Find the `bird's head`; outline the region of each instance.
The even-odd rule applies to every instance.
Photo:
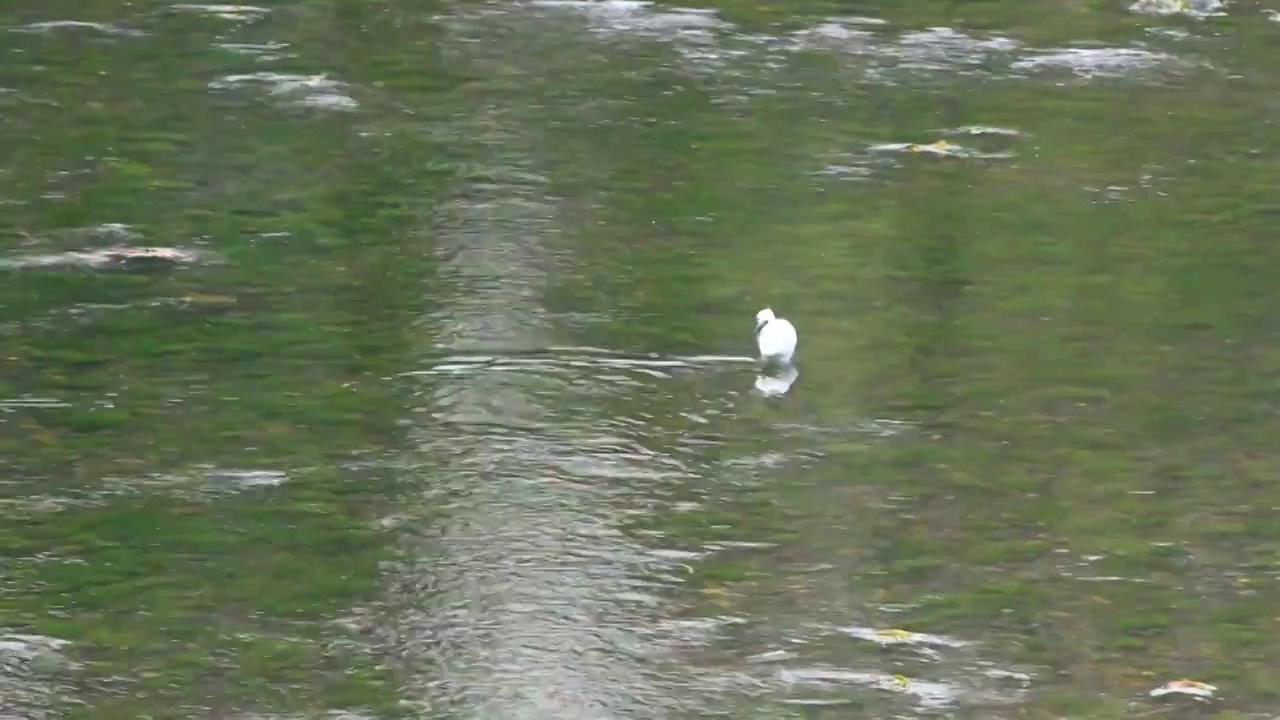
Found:
[[[757,313],[755,327],[757,334],[763,326],[776,318],[775,314],[770,308],[766,307]]]

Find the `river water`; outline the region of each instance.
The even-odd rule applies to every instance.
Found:
[[[697,7],[619,0],[537,0],[509,3],[305,0],[260,5],[10,1],[0,15],[0,699],[0,718],[530,718],[1273,717],[1280,694],[1280,496],[1273,442],[1280,423],[1280,249],[1271,236],[1277,205],[1276,11],[1256,3],[721,3]],[[752,318],[765,305],[796,323],[801,344],[792,374],[755,365]]]

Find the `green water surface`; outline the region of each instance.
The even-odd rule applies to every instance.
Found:
[[[1126,7],[1122,2],[743,2],[688,7],[623,0],[475,2],[304,0],[253,5],[8,1],[0,17],[0,718],[582,718],[1272,718],[1280,698],[1280,461],[1280,360],[1276,50],[1280,28],[1264,5]],[[768,304],[799,328],[798,376],[781,396],[757,390],[751,318]],[[1215,685],[1211,701],[1148,693],[1181,677]]]

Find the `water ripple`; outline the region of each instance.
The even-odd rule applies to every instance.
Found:
[[[73,251],[58,253],[23,255],[0,257],[0,269],[14,269],[45,268],[63,266],[83,266],[97,269],[106,268],[128,268],[146,264],[163,263],[183,265],[209,260],[214,257],[202,251],[172,247],[144,247],[118,247],[89,251]]]
[[[106,23],[91,22],[68,20],[37,22],[9,28],[10,32],[39,33],[43,34],[58,31],[91,30],[104,35],[124,37],[142,37],[148,34],[142,31]]]
[[[227,20],[242,22],[260,19],[270,13],[270,9],[255,6],[224,4],[175,4],[170,6],[174,10],[184,11],[207,15]]]
[[[77,664],[70,660],[63,651],[71,644],[65,640],[37,634],[0,634],[0,717],[22,718],[26,720],[49,720],[61,716],[65,705],[74,698],[74,691],[68,679],[69,673],[77,668]]]
[[[670,42],[690,71],[740,83],[759,82],[789,64],[789,57],[797,53],[820,51],[857,59],[863,81],[896,85],[905,73],[962,73],[990,78],[1011,77],[1065,67],[1081,77],[1108,77],[1158,68],[1182,70],[1197,63],[1139,47],[1033,48],[1008,35],[975,35],[945,26],[903,31],[896,36],[875,18],[829,17],[812,26],[781,35],[746,33],[711,11],[658,7],[651,3],[626,0],[532,0],[507,11],[491,10],[469,16],[474,22],[503,16],[505,12],[573,13],[585,18],[592,33],[609,37],[640,37]],[[751,65],[753,72],[737,70],[739,65]]]
[[[1098,47],[1077,47],[1036,51],[1029,56],[1015,61],[1011,67],[1017,70],[1065,69],[1082,78],[1105,77],[1120,77],[1137,71],[1163,67],[1177,67],[1186,63],[1169,54],[1136,48]]]
[[[346,84],[325,74],[309,75],[284,74],[266,71],[256,73],[227,75],[209,83],[209,88],[215,90],[232,90],[251,85],[264,87],[270,96],[276,97],[295,105],[330,110],[355,110],[360,104],[353,98],[339,91]]]

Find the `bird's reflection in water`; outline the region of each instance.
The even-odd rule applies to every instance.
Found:
[[[799,377],[798,369],[791,365],[787,365],[780,368],[773,369],[767,368],[761,371],[757,376],[754,383],[754,388],[766,396],[776,396],[785,394]]]

